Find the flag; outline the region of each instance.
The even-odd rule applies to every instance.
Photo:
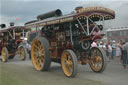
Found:
[[[16,18],[16,21],[20,20],[18,19],[20,18]]]

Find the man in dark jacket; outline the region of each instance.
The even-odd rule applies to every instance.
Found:
[[[124,46],[124,50],[126,51],[126,59],[125,57],[126,61],[126,64],[128,64],[128,39]]]

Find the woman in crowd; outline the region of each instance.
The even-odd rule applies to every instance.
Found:
[[[120,41],[118,41],[116,45],[116,56],[119,64],[121,64],[121,47],[122,47],[120,43]]]
[[[112,47],[110,43],[110,41],[108,41],[106,45],[106,53],[108,57],[108,61],[110,61],[112,57]]]

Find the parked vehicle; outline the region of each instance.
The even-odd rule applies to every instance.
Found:
[[[61,63],[64,74],[68,77],[75,77],[77,73],[77,64],[79,63],[83,65],[89,63],[90,66],[93,71],[98,73],[103,72],[106,67],[106,57],[105,53],[103,49],[98,47],[91,47],[92,42],[96,40],[97,39],[102,39],[104,35],[102,31],[104,26],[104,21],[107,20],[113,19],[115,18],[115,14],[113,10],[101,7],[90,7],[86,8],[78,7],[74,13],[66,15],[62,15],[62,11],[58,9],[54,11],[39,15],[37,18],[38,20],[34,22],[24,25],[28,28],[34,28],[38,31],[36,32],[36,36],[32,41],[31,54],[32,58],[32,62],[36,70],[40,71],[44,71],[48,70],[51,64],[51,62],[54,62]]]
[[[8,59],[13,59],[16,54],[18,54],[20,56],[21,60],[25,60],[26,56],[27,56],[27,52],[25,46],[21,45],[24,41],[25,35],[25,33],[30,29],[25,29],[25,27],[23,26],[11,26],[7,28],[6,27],[1,29],[0,30],[0,54],[2,58],[3,63],[4,62],[7,62]]]

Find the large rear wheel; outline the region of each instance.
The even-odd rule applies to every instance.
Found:
[[[106,58],[107,58],[105,53],[103,49],[98,47],[92,47],[90,53],[91,53],[89,58],[89,62],[91,69],[95,72],[99,73],[104,71],[106,67],[107,63]]]
[[[49,43],[47,39],[43,37],[36,37],[34,40],[33,38],[31,50],[32,62],[36,70],[43,71],[45,71],[49,69],[51,62],[51,60],[48,48],[49,47]]]
[[[75,53],[71,50],[65,50],[62,54],[61,59],[61,63],[64,74],[68,77],[75,77],[77,73],[77,58]]]
[[[8,58],[8,51],[6,47],[3,47],[1,52],[2,60],[3,62],[7,62]]]

